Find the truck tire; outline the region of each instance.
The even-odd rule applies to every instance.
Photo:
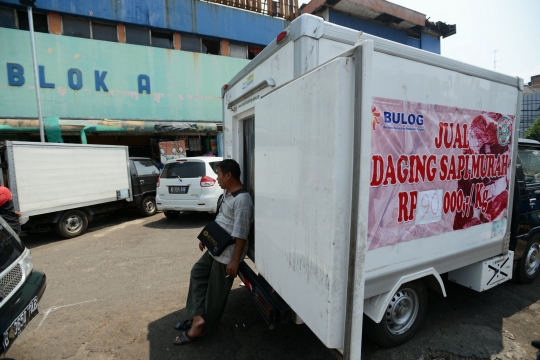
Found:
[[[88,224],[88,220],[87,215],[83,212],[79,210],[69,210],[64,213],[59,220],[55,225],[55,229],[57,234],[62,237],[66,239],[72,238],[78,236],[82,234],[86,231]]]
[[[516,281],[522,283],[530,283],[536,279],[540,273],[540,236],[532,236],[528,241],[525,247],[523,254],[520,259],[516,261],[515,278]]]
[[[164,211],[164,215],[169,219],[174,219],[178,217],[179,215],[179,211]]]
[[[155,215],[157,212],[156,202],[154,196],[146,196],[143,200],[140,206],[140,211],[142,215],[147,217],[150,216]]]
[[[412,338],[421,325],[424,319],[427,307],[427,292],[425,284],[422,280],[417,280],[402,285],[392,299],[381,322],[376,323],[368,317],[364,315],[364,333],[374,342],[380,346],[385,347],[392,347],[400,345],[406,342]]]

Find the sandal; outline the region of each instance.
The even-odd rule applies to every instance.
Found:
[[[184,320],[179,322],[173,327],[177,330],[189,330],[192,326],[192,320]]]
[[[173,344],[178,345],[187,345],[201,337],[202,337],[206,334],[203,333],[200,335],[196,337],[191,337],[188,335],[188,331],[184,331],[186,332],[182,332],[179,336],[178,334],[177,338],[181,339],[178,342],[176,338],[173,340]]]

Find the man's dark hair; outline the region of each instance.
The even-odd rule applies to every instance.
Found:
[[[240,180],[240,178],[241,172],[239,164],[234,160],[230,159],[225,159],[218,164],[217,167],[221,169],[221,171],[224,175],[230,172],[233,178]]]

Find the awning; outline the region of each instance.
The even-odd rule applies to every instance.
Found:
[[[98,134],[103,133],[115,133],[125,135],[131,134],[138,135],[158,133],[193,132],[209,132],[213,133],[221,131],[221,123],[211,122],[158,121],[144,120],[131,120],[91,119],[72,119],[44,118],[44,124],[48,125],[49,130],[54,130],[53,127],[59,127],[61,133],[79,132],[83,130],[86,133]],[[0,133],[32,133],[39,132],[39,121],[36,119],[0,119]]]
[[[201,123],[179,122],[159,122],[154,125],[156,132],[183,132],[187,131],[204,132],[218,132],[218,123]]]

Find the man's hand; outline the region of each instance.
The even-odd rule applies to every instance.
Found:
[[[239,261],[234,259],[227,265],[226,270],[226,274],[233,277],[234,278],[237,276],[238,272],[239,265]]]
[[[204,251],[205,247],[205,246],[200,240],[199,245],[199,247],[200,251]]]
[[[15,214],[19,217],[21,217],[22,214],[20,213],[22,212],[16,211],[15,210]]]

